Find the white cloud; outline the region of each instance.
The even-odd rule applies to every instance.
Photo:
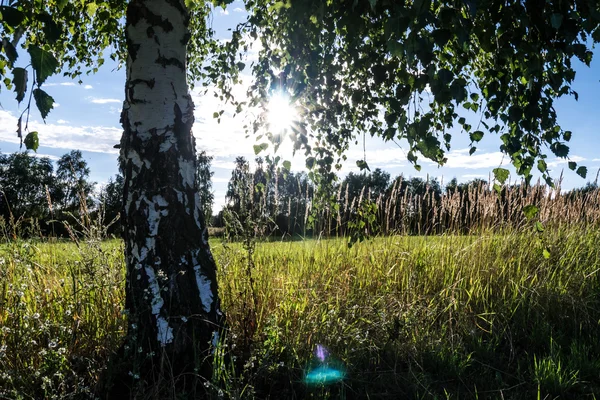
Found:
[[[586,161],[586,158],[574,155],[574,156],[569,157],[569,159],[557,158],[547,161],[547,165],[550,167],[556,167],[560,165],[564,165],[571,161],[576,162]]]
[[[84,86],[84,89],[89,90],[93,89],[93,86],[88,84]]]
[[[60,157],[54,155],[44,154],[32,152],[30,154],[35,157],[40,158],[47,158],[51,160],[52,161],[58,161]]]
[[[71,149],[79,149],[83,151],[114,153],[118,152],[114,147],[120,140],[122,130],[114,127],[98,126],[71,126],[63,124],[45,124],[33,121],[29,122],[29,131],[39,131],[40,145],[45,147]],[[20,141],[16,134],[17,118],[7,111],[0,110],[0,141],[20,144]]]
[[[233,9],[233,11],[238,13],[246,11],[243,8],[237,7]]]
[[[122,103],[122,100],[109,98],[102,98],[88,97],[87,100],[95,104],[103,104],[118,103]]]
[[[223,9],[219,10],[220,15],[229,15],[229,11],[226,9]]]
[[[58,83],[48,83],[44,84],[45,87],[62,86],[75,86],[77,85],[73,82],[62,82]]]
[[[448,160],[443,167],[446,168],[482,169],[495,168],[507,162],[502,153],[501,152],[481,153],[476,152],[475,154],[469,156],[469,148],[464,149],[459,149],[448,152],[446,156]],[[428,160],[427,163],[436,164]]]
[[[596,162],[600,161],[600,158],[595,158],[591,160],[592,162]]]
[[[69,123],[69,121],[62,119],[60,119],[56,121],[59,124],[65,124]]]

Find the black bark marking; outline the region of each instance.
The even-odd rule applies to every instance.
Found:
[[[154,61],[164,67],[168,65],[176,66],[177,67],[183,71],[185,71],[185,66],[179,59],[175,58],[168,58],[161,55],[159,55],[159,57]]]
[[[144,84],[151,89],[155,88],[154,87],[156,82],[154,78],[148,80],[140,79],[131,80],[127,85],[127,94],[128,100],[130,104],[145,104],[149,102],[142,99],[135,99],[135,88],[140,84]]]

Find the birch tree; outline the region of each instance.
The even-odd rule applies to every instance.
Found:
[[[421,156],[443,165],[452,140],[451,128],[456,124],[471,141],[471,154],[486,133],[500,134],[502,151],[510,158],[518,173],[528,178],[535,167],[548,178],[547,152],[568,158],[571,132],[558,125],[554,99],[576,93],[570,88],[575,76],[573,58],[589,65],[594,57],[590,47],[600,40],[598,0],[503,1],[371,0],[245,0],[249,20],[234,30],[226,51],[219,51],[204,23],[208,11],[204,4],[179,0],[3,0],[0,7],[1,25],[0,76],[6,89],[15,90],[17,101],[23,101],[27,91],[45,119],[54,101],[41,87],[46,78],[60,69],[75,80],[84,71],[94,71],[102,62],[104,49],[126,64],[127,77],[121,122],[124,131],[120,146],[121,167],[125,178],[123,219],[127,266],[126,305],[130,323],[121,356],[126,374],[114,387],[141,389],[170,381],[190,395],[210,374],[211,347],[217,342],[221,323],[214,261],[210,252],[195,179],[195,149],[191,129],[194,119],[186,72],[215,81],[224,99],[243,104],[231,94],[235,75],[244,65],[238,57],[248,49],[246,38],[262,42],[259,58],[251,67],[254,79],[249,91],[249,105],[262,106],[273,91],[286,91],[300,111],[301,122],[291,134],[297,150],[304,150],[312,177],[325,186],[350,143],[365,133],[387,140],[406,140],[408,160],[418,169]],[[27,131],[27,112],[19,117],[17,132],[28,148],[38,148],[39,134]],[[464,116],[465,110],[481,113],[481,127],[471,125]],[[587,169],[571,160],[568,166],[584,177]],[[507,180],[508,170],[493,170],[499,182]],[[31,61],[27,68],[15,61],[26,52]],[[264,124],[264,115],[249,125],[258,132]],[[267,132],[275,148],[280,142],[278,135]],[[214,56],[215,64],[203,64],[207,56]]]

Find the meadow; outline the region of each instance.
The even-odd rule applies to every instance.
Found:
[[[383,399],[556,399],[594,399],[600,397],[600,230],[593,224],[556,225],[536,232],[533,221],[518,228],[483,230],[471,235],[397,236],[378,237],[347,247],[347,239],[332,239],[258,243],[251,254],[241,244],[210,240],[218,267],[221,300],[228,324],[215,359],[215,371],[210,387],[215,398],[266,399],[338,398]],[[122,314],[125,274],[120,240],[75,239],[70,241],[13,239],[0,245],[0,398],[17,399],[94,398],[94,385],[124,337],[127,316]],[[345,372],[344,381],[328,386],[307,386],[304,382],[306,371],[315,365],[316,345],[322,345]]]

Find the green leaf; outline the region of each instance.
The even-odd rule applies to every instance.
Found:
[[[39,146],[39,143],[38,132],[34,131],[33,132],[29,132],[26,136],[24,140],[24,143],[27,149],[32,150],[36,152]]]
[[[543,256],[545,259],[549,259],[551,255],[551,254],[548,249],[544,249],[543,252]]]
[[[539,211],[539,209],[537,206],[533,205],[528,205],[523,208],[523,212],[527,219],[531,219],[535,217]]]
[[[306,160],[306,166],[309,170],[313,168],[315,163],[315,158],[313,157],[308,157]]]
[[[471,147],[469,151],[469,155],[471,155],[475,153],[476,151],[476,147]]]
[[[544,232],[544,228],[545,229],[543,225],[540,221],[536,221],[535,226],[536,231],[539,233],[540,233]]]
[[[493,173],[496,180],[498,180],[501,184],[505,183],[509,176],[509,172],[507,169],[501,168],[495,168],[494,170],[493,168]]]
[[[90,17],[94,17],[95,14],[98,7],[98,6],[96,3],[92,2],[93,3],[88,3],[86,6],[86,12]]]
[[[471,141],[476,142],[478,142],[483,138],[484,134],[482,131],[475,131],[470,134],[470,137]]]
[[[36,73],[36,79],[38,87],[44,83],[46,79],[57,71],[59,64],[55,57],[51,53],[40,48],[34,45],[30,45],[27,50],[31,57],[31,62],[32,66]]]
[[[569,169],[574,171],[577,167],[577,163],[572,161],[569,161],[568,164]]]
[[[268,144],[266,143],[261,143],[263,144],[255,145],[253,146],[254,150],[256,156],[257,155],[262,151],[266,150],[268,148]]]
[[[291,167],[291,162],[287,160],[284,160],[282,164],[284,169],[288,171],[290,171]]]
[[[28,75],[28,71],[23,68],[17,67],[13,69],[13,78],[12,82],[15,86],[15,92],[17,93],[16,100],[20,103],[24,98],[25,93],[27,88]]]
[[[547,165],[545,161],[540,159],[537,164],[538,170],[543,173],[545,173],[547,170]]]
[[[50,111],[53,107],[54,99],[50,96],[44,91],[36,87],[33,92],[34,100],[35,98],[36,105],[43,119],[45,120]]]
[[[583,178],[586,178],[587,174],[587,167],[583,166],[577,168],[576,173]]]

